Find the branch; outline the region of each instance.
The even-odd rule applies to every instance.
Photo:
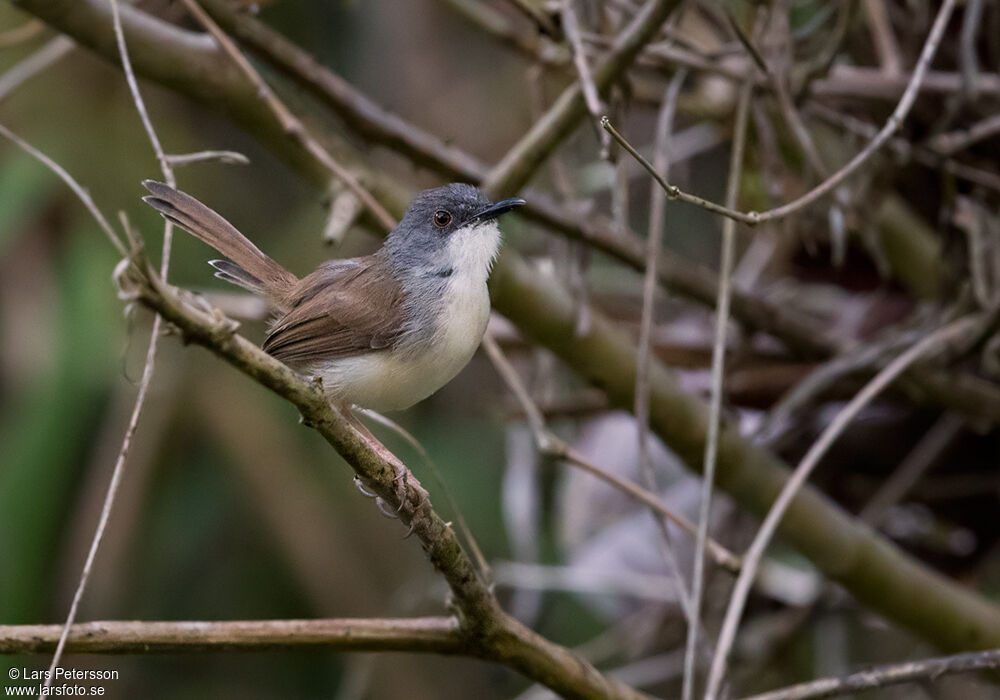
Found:
[[[465,644],[457,619],[446,617],[394,619],[326,619],[302,620],[141,622],[137,621],[99,621],[76,624],[71,629],[64,649],[71,653],[160,653],[313,648],[322,648],[334,651],[400,651],[457,654],[463,651]],[[61,625],[0,625],[0,654],[48,653],[55,648],[61,629]]]

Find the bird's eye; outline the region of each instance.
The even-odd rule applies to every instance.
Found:
[[[443,228],[452,222],[452,217],[450,213],[444,210],[437,210],[433,217],[433,224],[439,228]]]

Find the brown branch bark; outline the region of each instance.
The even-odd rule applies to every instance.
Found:
[[[97,621],[77,624],[72,627],[64,650],[71,653],[163,653],[228,650],[250,651],[298,648],[323,648],[335,651],[400,651],[457,654],[464,650],[465,644],[457,619],[446,617],[383,619],[374,618],[346,619],[219,621]],[[54,649],[61,630],[61,625],[0,625],[0,654],[48,653]]]

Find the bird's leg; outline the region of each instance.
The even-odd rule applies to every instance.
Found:
[[[341,413],[359,433],[368,446],[394,468],[395,472],[394,481],[397,487],[397,496],[399,503],[397,513],[403,510],[406,505],[407,483],[407,470],[399,462],[398,458],[354,415],[351,403],[343,402],[338,407]],[[366,489],[361,492],[367,494]]]

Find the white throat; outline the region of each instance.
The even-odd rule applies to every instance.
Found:
[[[445,258],[452,269],[454,277],[467,277],[469,281],[477,280],[484,284],[489,276],[490,270],[498,252],[501,236],[497,221],[493,219],[484,222],[479,222],[456,230],[448,237]]]

